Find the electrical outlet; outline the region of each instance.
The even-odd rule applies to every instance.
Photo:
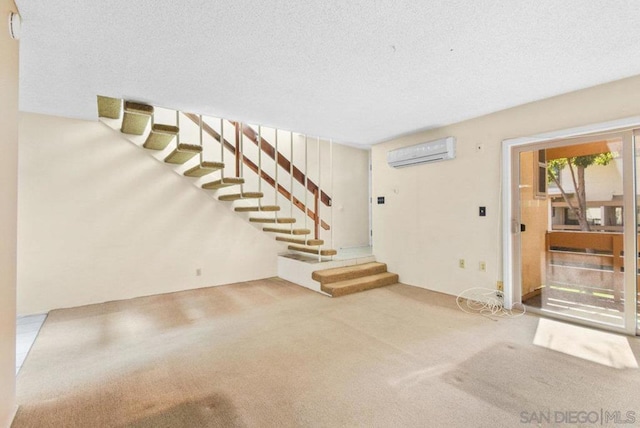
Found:
[[[480,261],[479,264],[479,270],[484,272],[485,270],[486,272],[486,262],[482,261]]]
[[[463,269],[465,268],[465,260],[463,259],[459,259],[459,267]]]
[[[497,281],[497,290],[503,293],[504,289],[503,281]]]

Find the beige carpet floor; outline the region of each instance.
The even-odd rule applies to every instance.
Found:
[[[12,427],[389,427],[500,427],[533,426],[532,415],[572,411],[621,411],[622,418],[631,410],[640,421],[640,370],[616,369],[533,345],[538,319],[532,315],[496,321],[459,311],[452,297],[400,284],[332,299],[277,278],[55,311],[51,311],[18,377],[19,410]],[[629,339],[636,359],[640,356],[639,340]]]

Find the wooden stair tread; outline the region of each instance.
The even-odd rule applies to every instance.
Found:
[[[223,188],[235,185],[239,185],[244,184],[244,179],[240,177],[229,177],[223,178],[218,180],[207,183],[205,183],[201,186],[203,189],[212,190]]]
[[[397,274],[386,272],[377,274],[326,284],[321,284],[321,290],[324,292],[329,294],[333,297],[337,297],[371,289],[398,283],[399,278]]]
[[[308,246],[319,246],[324,244],[324,241],[319,239],[313,239],[297,238],[286,236],[277,236],[274,238],[278,241],[291,243]]]
[[[218,162],[214,162],[204,161],[199,164],[195,166],[184,172],[184,176],[195,177],[201,177],[209,174],[216,171],[224,168],[224,163]]]
[[[325,256],[332,256],[337,254],[337,251],[333,249],[321,249],[313,247],[302,246],[298,245],[289,245],[288,248],[289,250],[301,252],[318,255]]]
[[[135,113],[149,115],[149,116],[153,114],[154,110],[153,106],[145,104],[128,101],[125,101],[124,108],[125,112]]]
[[[296,218],[289,218],[283,217],[281,218],[249,218],[249,222],[264,223],[285,224],[291,224],[296,222]]]
[[[327,284],[377,274],[387,272],[387,267],[385,263],[372,262],[370,263],[366,263],[316,271],[312,272],[312,279],[318,281],[322,284]]]
[[[308,229],[290,229],[288,228],[286,229],[270,227],[265,227],[264,226],[263,231],[267,232],[278,233],[294,235],[307,235],[311,233],[312,232]]]
[[[267,212],[280,211],[280,207],[279,206],[271,205],[265,205],[261,206],[253,206],[235,207],[235,211],[238,212]]]
[[[174,164],[183,164],[192,158],[196,155],[202,152],[202,147],[198,145],[185,144],[181,143],[169,154],[165,157],[164,162]]]
[[[157,124],[152,125],[151,132],[156,133],[169,134],[175,136],[179,133],[179,129],[178,127],[173,125],[159,124],[155,123]]]
[[[259,192],[243,192],[245,193],[236,194],[222,195],[217,198],[221,201],[233,201],[242,199],[261,198],[264,196],[263,193]]]
[[[122,99],[100,96],[97,97],[98,109],[98,117],[104,117],[114,119],[119,119],[122,111]]]
[[[165,149],[168,145],[175,137],[179,133],[179,128],[175,126],[170,125],[158,124],[153,124],[150,132],[143,146],[144,148],[154,150],[161,150]]]

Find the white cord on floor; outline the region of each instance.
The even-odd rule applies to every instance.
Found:
[[[464,291],[457,296],[456,302],[458,306],[463,312],[473,314],[478,314],[489,318],[498,317],[515,318],[523,315],[526,311],[525,307],[520,302],[520,310],[516,311],[505,309],[504,305],[502,292],[493,289],[478,287],[474,287]]]

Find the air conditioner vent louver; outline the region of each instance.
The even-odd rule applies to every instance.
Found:
[[[396,168],[438,161],[455,159],[455,144],[456,140],[453,136],[440,139],[390,151],[387,153],[387,161],[389,165]]]

